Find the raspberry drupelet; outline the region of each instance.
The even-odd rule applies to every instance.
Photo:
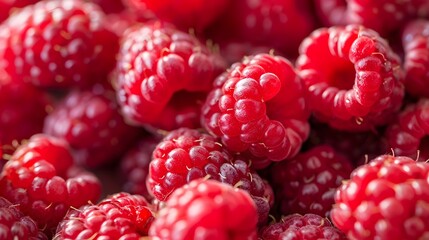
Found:
[[[46,236],[38,227],[36,222],[28,216],[25,215],[20,211],[18,206],[13,204],[6,199],[0,196],[0,239],[5,240],[25,239],[32,240],[49,240]]]
[[[142,128],[133,127],[127,124],[120,113],[120,108],[116,101],[115,92],[104,87],[99,86],[95,86],[90,90],[72,91],[67,95],[56,105],[54,109],[46,118],[44,122],[44,133],[56,137],[65,139],[71,147],[76,161],[79,165],[91,168],[100,167],[118,159],[126,150],[130,148],[135,140],[144,132]]]
[[[387,42],[374,31],[359,25],[349,25],[344,27],[321,28],[316,30],[301,43],[300,50],[300,55],[297,61],[297,68],[307,89],[309,105],[315,117],[319,120],[327,123],[333,128],[350,131],[363,131],[372,129],[377,126],[385,125],[400,108],[404,94],[404,88],[402,83],[403,75],[399,57],[392,51]]]
[[[416,20],[407,24],[402,34],[402,44],[405,56],[404,65],[405,75],[405,91],[416,97],[429,97],[429,56],[429,21],[425,20]]]
[[[303,84],[289,61],[283,57],[267,54],[259,54],[244,58],[242,62],[233,64],[229,70],[218,77],[202,109],[202,124],[212,134],[221,138],[223,144],[232,152],[250,152],[255,158],[267,159],[278,161],[295,156],[299,151],[303,142],[307,139],[310,130],[308,121],[309,113]]]
[[[107,75],[113,68],[115,64],[115,56],[119,47],[119,37],[105,27],[105,15],[95,3],[79,0],[65,0],[61,1],[47,0],[26,7],[18,10],[0,26],[0,48],[1,66],[10,74],[12,78],[46,88],[58,88],[87,87]]]
[[[126,240],[124,239],[137,240],[148,235],[149,228],[155,217],[151,206],[143,196],[121,192],[107,197],[97,204],[88,204],[83,206],[78,209],[74,209],[70,210],[58,226],[54,239],[58,240],[63,239],[111,239]]]
[[[65,215],[70,207],[77,208],[89,202],[96,202],[100,196],[101,190],[101,184],[95,175],[75,166],[68,145],[64,140],[41,134],[34,135],[24,144],[20,146],[6,163],[0,175],[0,195],[17,205],[24,214],[29,216],[37,222],[39,228],[43,229],[48,237],[52,236],[57,225]]]
[[[155,198],[161,201],[167,200],[170,194],[176,189],[195,179],[206,178],[216,180],[247,191],[251,196],[257,206],[259,217],[259,223],[263,224],[267,221],[270,209],[273,204],[273,192],[270,186],[254,171],[250,167],[246,161],[236,159],[218,142],[216,138],[208,134],[192,129],[181,128],[171,132],[158,144],[153,152],[153,156],[149,168],[149,176],[147,180],[148,189]]]
[[[396,121],[389,125],[385,132],[385,134],[388,145],[396,155],[407,156],[417,160],[421,160],[426,161],[429,157],[429,146],[428,142],[429,134],[429,99],[422,98],[416,103],[407,104],[397,118]]]
[[[11,14],[19,8],[25,7],[25,6],[33,4],[39,1],[40,0],[10,0],[6,1],[0,1],[0,22],[2,22],[8,18]]]
[[[337,191],[335,198],[335,204],[331,213],[331,218],[335,226],[345,233],[351,239],[387,239],[391,240],[414,239],[429,239],[429,191],[429,162],[418,162],[413,159],[401,156],[382,155],[359,167],[352,172],[350,180],[343,183]]]
[[[149,230],[149,235],[155,239],[162,240],[168,240],[173,239],[177,240],[200,239],[239,240],[245,239],[252,240],[257,240],[257,213],[255,205],[247,192],[229,185],[212,180],[199,179],[195,180],[173,192],[169,199],[165,202],[165,207],[160,210],[156,219]]]
[[[349,159],[335,151],[333,148],[327,145],[319,145],[305,152],[302,152],[289,161],[284,161],[273,165],[271,169],[271,182],[276,194],[277,204],[279,204],[279,210],[282,215],[286,215],[295,213],[304,214],[311,213],[323,216],[328,217],[334,202],[334,197],[336,189],[341,185],[342,181],[348,179],[353,168]]]
[[[116,78],[115,85],[119,102],[122,108],[123,115],[129,120],[136,124],[147,125],[165,130],[172,130],[182,127],[199,128],[200,107],[207,94],[211,90],[213,81],[225,68],[225,64],[222,58],[200,42],[196,37],[176,29],[169,24],[157,22],[136,26],[126,33],[119,52],[116,70]]]
[[[260,230],[259,236],[261,240],[283,240],[287,239],[300,240],[307,240],[311,239],[318,240],[347,240],[347,237],[340,230],[336,228],[330,223],[328,219],[315,214],[307,214],[303,215],[297,214],[293,214],[282,217],[279,222],[272,223],[265,227]]]

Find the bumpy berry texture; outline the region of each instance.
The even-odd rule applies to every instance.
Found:
[[[195,179],[207,178],[219,181],[247,191],[253,198],[257,206],[259,217],[259,222],[263,223],[267,220],[270,209],[273,203],[273,194],[270,186],[264,182],[262,178],[255,172],[251,170],[249,166],[245,161],[238,159],[234,159],[223,146],[219,143],[215,137],[192,129],[182,128],[171,132],[157,145],[153,153],[153,157],[149,167],[149,176],[147,180],[147,184],[151,193],[157,199],[164,202],[174,190]]]
[[[44,233],[38,229],[37,224],[34,220],[29,217],[25,215],[20,211],[18,206],[13,204],[5,198],[0,197],[0,239],[7,240],[19,239],[38,240],[43,240],[48,239]]]
[[[423,20],[416,20],[407,24],[402,34],[402,44],[405,52],[404,69],[406,74],[405,81],[405,87],[407,92],[418,97],[429,97],[429,91],[427,90],[429,86],[429,39],[428,41],[429,33],[429,21]]]
[[[302,83],[289,61],[283,57],[266,54],[259,54],[244,58],[242,62],[232,65],[230,69],[218,77],[202,109],[202,124],[211,133],[221,138],[223,144],[230,150],[234,152],[250,152],[253,156],[278,161],[292,157],[298,153],[304,140],[309,136],[309,125],[308,121],[309,113]]]
[[[95,205],[90,204],[85,205],[78,209],[72,209],[59,224],[54,239],[118,239],[122,240],[129,239],[134,239],[136,240],[148,235],[149,228],[154,219],[152,208],[143,196],[130,194],[121,192],[108,197]]]
[[[309,96],[308,100],[313,113],[320,121],[328,123],[332,127],[342,130],[355,131],[363,131],[372,129],[377,126],[386,124],[400,108],[404,94],[404,88],[402,83],[403,75],[400,65],[400,59],[391,49],[386,41],[379,36],[376,32],[358,25],[349,25],[344,27],[321,28],[316,30],[301,43],[300,50],[300,55],[297,61],[297,67],[305,85]]]
[[[304,214],[311,213],[328,217],[334,201],[335,192],[344,180],[348,179],[352,170],[352,166],[350,160],[337,152],[331,147],[327,145],[319,145],[305,152],[302,152],[289,161],[285,161],[272,166],[271,174],[271,180],[276,196],[277,204],[279,204],[279,210],[282,215],[286,215],[294,213]]]
[[[155,239],[164,240],[175,239],[179,240],[194,239],[227,239],[231,240],[246,239],[256,239],[257,210],[251,198],[245,191],[238,189],[226,184],[211,180],[195,180],[173,192],[173,193],[165,203],[165,207],[160,210],[156,219],[149,230],[149,235]]]
[[[245,0],[230,1],[230,5],[223,15],[219,18],[219,22],[210,29],[207,34],[217,42],[221,42],[227,40],[234,40],[242,42],[248,42],[257,45],[261,45],[278,50],[288,56],[293,58],[297,56],[298,52],[297,50],[300,43],[314,28],[316,24],[315,20],[311,14],[311,7],[308,0],[288,0],[290,1],[276,0],[253,1]]]
[[[30,137],[34,134],[41,132],[43,128],[43,123],[44,119],[52,107],[52,102],[48,94],[40,91],[31,86],[17,82],[5,73],[4,71],[0,70],[0,143],[3,144],[3,149],[8,155],[14,152],[9,150],[14,149],[15,142],[20,143],[21,141]]]
[[[148,191],[146,184],[146,179],[149,173],[149,166],[152,159],[152,153],[159,142],[159,140],[154,137],[146,137],[139,141],[134,147],[127,151],[123,156],[120,162],[120,168],[122,177],[124,180],[123,187],[123,191],[135,194],[143,195],[148,199],[152,198]]]
[[[429,157],[429,146],[428,142],[429,130],[429,99],[422,98],[416,103],[408,104],[402,112],[400,113],[395,122],[388,126],[385,133],[389,148],[397,155],[410,157],[414,159],[426,161]]]
[[[311,124],[311,130],[309,138],[305,145],[305,147],[309,148],[320,145],[329,145],[337,152],[347,157],[352,162],[354,167],[367,163],[368,160],[377,157],[377,156],[391,152],[384,134],[384,129],[375,129],[371,131],[357,132],[349,132],[343,131],[329,127],[328,125],[313,121]]]
[[[22,212],[35,220],[40,228],[49,236],[54,232],[57,225],[71,207],[77,208],[89,202],[96,202],[100,196],[101,188],[100,182],[93,174],[80,169],[73,165],[73,160],[66,142],[60,139],[39,134],[30,138],[27,143],[23,144],[18,148],[4,167],[0,175],[0,195],[17,205]]]
[[[201,0],[184,0],[180,1],[172,0],[123,0],[130,8],[143,13],[149,11],[153,13],[158,19],[172,23],[180,29],[187,32],[190,29],[194,29],[200,32],[204,30],[219,17],[221,13],[225,11],[229,4],[228,0],[209,1]]]
[[[352,0],[315,0],[315,5],[319,16],[322,22],[327,26],[354,24],[359,24],[376,31],[385,36],[400,29],[407,20],[418,15],[418,12],[424,12],[422,8],[422,4],[417,2],[421,0],[401,1],[403,0],[384,0],[374,1]]]
[[[92,90],[82,91],[73,91],[66,96],[56,105],[54,109],[46,118],[44,122],[44,133],[66,140],[72,148],[75,156],[75,161],[80,165],[93,168],[101,166],[113,161],[120,157],[133,143],[139,136],[142,130],[127,124],[120,113],[120,109],[116,101],[115,93],[102,87],[99,87]]]
[[[334,227],[332,225],[329,220],[318,215],[314,214],[307,214],[303,215],[297,214],[292,214],[284,217],[277,223],[273,223],[262,229],[259,234],[260,239],[265,240],[282,240],[286,239],[301,240],[347,240],[347,237],[340,231]]]
[[[79,0],[67,0],[63,1],[49,0],[39,2],[19,10],[0,26],[0,36],[1,48],[0,54],[2,67],[10,74],[12,78],[31,83],[38,86],[52,88],[85,87],[104,78],[115,65],[115,58],[119,45],[117,36],[105,28],[104,13],[95,4]]]
[[[166,130],[171,130],[181,127],[199,127],[199,109],[205,96],[211,89],[213,80],[224,70],[224,63],[220,56],[214,53],[204,45],[194,36],[178,30],[167,24],[158,22],[133,27],[124,37],[119,54],[116,70],[116,87],[119,101],[122,107],[122,111],[125,117],[136,124],[149,125]],[[181,126],[184,120],[187,126]],[[180,96],[187,96],[182,100]],[[190,112],[186,109],[195,109]]]
[[[429,239],[429,191],[429,163],[419,162],[411,158],[400,156],[383,155],[371,160],[368,164],[355,169],[351,175],[351,179],[343,184],[336,193],[334,206],[331,215],[334,225],[347,234],[350,239]]]
[[[0,1],[0,22],[1,22],[7,19],[17,8],[21,8],[31,4],[33,4],[39,1],[40,0],[9,0],[7,1]]]

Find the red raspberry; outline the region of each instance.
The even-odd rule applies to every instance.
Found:
[[[202,121],[205,128],[213,134],[220,137],[225,147],[234,152],[242,152],[249,151],[256,157],[278,161],[292,157],[298,153],[304,140],[308,137],[309,131],[307,104],[304,95],[304,89],[300,79],[289,61],[283,57],[264,54],[258,54],[244,59],[241,63],[236,63],[226,72],[219,77],[214,84],[214,88],[209,95],[202,109]]]
[[[280,212],[284,215],[295,213],[305,214],[310,213],[328,217],[334,201],[335,188],[339,187],[344,180],[349,178],[352,168],[350,161],[344,156],[338,153],[332,148],[326,145],[319,145],[305,152],[300,153],[290,161],[286,161],[273,165],[271,172],[272,185],[276,194],[277,203],[280,205]]]
[[[372,129],[376,126],[386,124],[399,109],[401,105],[404,93],[402,82],[402,74],[399,57],[391,50],[387,42],[379,36],[376,32],[358,25],[350,25],[343,27],[323,28],[316,30],[307,38],[303,42],[300,47],[300,55],[297,61],[297,67],[308,91],[310,108],[318,119],[329,124],[334,128],[351,131],[362,131]]]
[[[98,5],[102,9],[104,13],[109,14],[118,13],[125,10],[125,8],[124,3],[120,0],[89,0],[92,2]],[[109,24],[111,23],[110,21]]]
[[[402,42],[405,53],[404,68],[406,73],[405,84],[406,91],[411,94],[418,97],[429,97],[429,91],[426,90],[429,86],[429,38],[429,21],[423,20],[415,20],[406,25],[402,35]]]
[[[149,165],[152,158],[152,154],[156,146],[160,141],[154,137],[148,137],[141,140],[123,156],[120,162],[121,172],[122,177],[123,175],[124,181],[123,190],[130,193],[135,194],[143,195],[147,200],[151,198],[146,185],[146,179],[149,173]]]
[[[1,44],[0,55],[3,66],[13,79],[17,79],[44,87],[58,87],[67,88],[77,86],[81,87],[89,85],[104,78],[114,66],[118,45],[118,37],[104,27],[104,13],[95,4],[79,0],[49,0],[39,2],[19,10],[0,26],[0,39]]]
[[[48,239],[44,233],[38,229],[36,222],[32,219],[30,217],[26,216],[20,211],[18,206],[13,204],[5,198],[0,197],[0,239],[8,240],[17,239],[40,240]]]
[[[404,22],[411,17],[416,15],[420,7],[416,2],[421,0],[402,1],[404,0],[379,0],[375,1],[357,0],[315,0],[315,5],[320,18],[325,25],[326,26],[330,26],[352,24],[358,24],[374,30],[384,36],[401,28]]]
[[[73,91],[66,96],[45,119],[44,129],[44,133],[57,137],[65,139],[72,148],[76,160],[79,165],[95,168],[117,159],[124,153],[137,138],[142,131],[140,129],[127,125],[120,113],[120,109],[116,101],[114,92],[101,87],[90,91]]]
[[[264,228],[260,232],[260,239],[265,240],[282,240],[286,239],[301,240],[308,240],[312,239],[316,240],[347,240],[346,236],[340,231],[331,225],[328,219],[322,217],[318,215],[312,214],[307,214],[303,215],[297,214],[294,214],[283,217],[279,222],[271,224]]]
[[[19,8],[25,7],[25,6],[33,4],[39,1],[40,0],[8,0],[6,1],[0,1],[0,22],[2,22],[7,19],[10,15],[12,15],[14,11],[15,11]]]
[[[385,154],[390,151],[388,147],[387,141],[383,135],[384,133],[384,129],[376,129],[373,131],[357,132],[359,133],[342,131],[337,129],[332,128],[327,125],[316,122],[311,122],[311,130],[309,139],[306,143],[306,147],[313,147],[319,145],[329,145],[337,152],[347,157],[353,164],[353,166],[358,166],[366,163],[370,159],[374,158],[380,155]]]
[[[14,149],[21,141],[30,137],[34,134],[41,132],[43,128],[43,122],[48,112],[52,109],[51,100],[47,93],[39,91],[33,87],[25,84],[19,83],[10,77],[0,69],[0,143],[4,145],[3,150],[8,154],[12,154]]]
[[[407,156],[418,160],[420,159],[425,160],[429,159],[428,137],[429,135],[429,99],[422,98],[416,103],[407,105],[402,111],[395,122],[388,126],[386,130],[386,138],[388,142],[388,145],[396,155]]]
[[[164,240],[176,239],[176,240],[199,239],[227,239],[231,240],[246,239],[256,239],[256,235],[257,213],[256,208],[252,200],[246,192],[226,184],[211,180],[201,180],[195,180],[173,192],[165,204],[165,207],[160,210],[157,218],[152,225],[149,231],[149,235],[155,239]]]
[[[174,0],[124,0],[125,4],[139,12],[143,12],[144,15],[148,11],[153,12],[155,16],[161,20],[172,23],[182,30],[187,32],[190,29],[196,29],[199,33],[203,30],[219,17],[220,14],[225,11],[229,4],[228,0],[207,1],[205,0],[184,0],[180,1]]]
[[[311,8],[308,0],[290,0],[286,1],[282,0],[267,0],[261,1],[239,0],[233,0],[230,4],[227,10],[219,19],[220,19],[212,28],[208,30],[208,35],[217,42],[227,39],[232,39],[241,42],[249,42],[256,45],[268,46],[280,51],[290,57],[296,57],[298,53],[297,49],[300,43],[314,28],[316,24],[315,19],[312,17]]]
[[[400,156],[381,155],[368,163],[355,169],[351,175],[351,179],[343,184],[336,193],[334,206],[331,215],[334,225],[347,234],[350,239],[429,239],[429,163],[417,162],[411,158]]]
[[[258,208],[259,218],[259,223],[263,224],[267,220],[270,209],[273,203],[272,200],[273,196],[271,188],[257,173],[251,170],[249,166],[245,161],[234,159],[222,145],[213,136],[190,129],[182,128],[171,132],[157,145],[153,153],[153,157],[149,167],[149,176],[147,180],[149,190],[159,201],[165,201],[174,190],[195,179],[199,179],[205,177],[235,186],[248,192],[254,200]]]
[[[199,110],[202,100],[211,89],[214,78],[224,70],[224,64],[219,55],[213,53],[193,36],[177,30],[169,25],[156,22],[152,24],[146,24],[132,29],[126,34],[122,43],[117,66],[117,80],[116,85],[119,99],[124,116],[136,123],[145,125],[147,124],[167,130],[172,130],[180,127],[184,120],[187,127],[199,127]],[[190,112],[185,109],[195,109]],[[181,99],[184,95],[187,99]],[[179,104],[178,109],[175,104]]]
[[[27,143],[21,145],[6,164],[3,169],[0,175],[0,195],[6,198],[14,204],[17,204],[22,212],[35,220],[40,228],[45,229],[45,233],[50,237],[60,220],[64,217],[69,208],[73,207],[77,208],[85,204],[89,201],[96,202],[100,196],[101,188],[99,181],[94,175],[81,169],[75,167],[67,143],[59,139],[40,134],[30,138]]]
[[[54,239],[118,239],[122,240],[127,239],[139,239],[143,236],[147,236],[149,228],[154,219],[151,207],[144,197],[139,195],[133,195],[121,192],[108,197],[95,205],[85,205],[78,209],[72,209],[59,224]]]

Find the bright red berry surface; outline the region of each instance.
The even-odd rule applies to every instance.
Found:
[[[224,68],[224,63],[222,59],[199,41],[196,37],[176,29],[170,25],[159,22],[135,27],[128,32],[121,46],[116,69],[117,73],[116,85],[118,97],[124,116],[131,121],[143,125],[149,124],[157,128],[171,130],[181,127],[199,127],[199,109],[206,95],[210,90],[214,79]]]
[[[404,94],[404,88],[402,82],[403,73],[400,67],[400,59],[390,48],[387,42],[373,30],[356,25],[350,25],[343,27],[323,28],[316,30],[300,44],[300,55],[297,61],[297,67],[307,90],[309,103],[311,110],[318,119],[329,124],[334,128],[351,131],[362,131],[371,129],[376,126],[386,124],[400,108]]]
[[[243,58],[243,61],[232,65],[228,71],[218,77],[202,109],[202,118],[203,126],[213,134],[221,138],[223,144],[230,150],[234,152],[242,152],[249,151],[253,156],[278,161],[292,157],[298,153],[303,142],[308,137],[309,131],[308,119],[309,115],[303,84],[289,61],[283,57],[266,54],[259,54]]]
[[[78,209],[74,209],[68,212],[64,219],[59,224],[54,239],[113,239],[126,240],[124,239],[137,240],[143,236],[147,236],[149,228],[154,219],[151,205],[146,200],[143,196],[120,192],[106,198],[95,205],[91,204],[85,205]]]
[[[344,180],[348,179],[352,169],[352,165],[349,159],[337,152],[331,147],[327,145],[320,145],[301,153],[289,161],[285,161],[272,166],[271,175],[271,182],[274,188],[277,202],[280,206],[280,213],[286,215],[296,213],[304,214],[311,213],[328,217],[334,202],[334,195],[337,188]]]
[[[39,134],[29,139],[27,143],[21,145],[6,164],[3,169],[0,175],[0,195],[17,205],[22,212],[35,220],[40,228],[44,229],[45,233],[50,236],[71,206],[77,208],[89,202],[96,202],[100,196],[101,188],[100,183],[97,178],[93,174],[75,166],[67,143],[60,139]]]
[[[69,0],[61,1],[51,0],[49,1],[42,1],[19,10],[0,25],[1,59],[1,66],[10,74],[12,78],[38,86],[50,88],[67,88],[87,86],[104,78],[114,66],[114,58],[118,48],[118,37],[104,26],[104,14],[95,4],[79,0]]]
[[[250,168],[248,162],[238,159],[234,159],[230,153],[218,142],[216,138],[205,133],[201,133],[196,130],[192,129],[181,128],[170,132],[155,148],[149,168],[149,176],[147,179],[147,184],[150,192],[156,198],[161,201],[165,201],[176,189],[195,179],[207,178],[219,181],[247,191],[255,201],[259,216],[259,222],[263,223],[267,220],[273,198],[271,187],[254,171]]]
[[[349,238],[354,239],[423,239],[429,238],[429,190],[429,164],[406,157],[386,155],[382,155],[372,160],[366,165],[361,166],[354,170],[349,181],[344,182],[336,193],[334,206],[331,215],[334,225],[346,233]]]
[[[216,180],[195,180],[175,191],[169,198],[165,204],[164,208],[160,210],[157,217],[149,231],[149,235],[157,239],[163,240],[176,239],[211,239],[228,240],[251,239],[257,239],[256,230],[257,218],[258,220],[256,207],[248,194],[244,191],[223,183],[217,181]]]

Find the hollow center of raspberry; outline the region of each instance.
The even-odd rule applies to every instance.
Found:
[[[425,160],[429,159],[429,136],[426,136],[421,139],[418,150],[419,150],[419,157],[418,161],[419,160],[427,161]]]
[[[355,71],[354,66],[351,62],[342,60],[343,59],[336,59],[336,60],[332,62],[331,70],[328,73],[326,77],[327,82],[330,86],[335,87],[341,90],[347,90],[352,88],[355,80],[355,76],[356,72]]]

